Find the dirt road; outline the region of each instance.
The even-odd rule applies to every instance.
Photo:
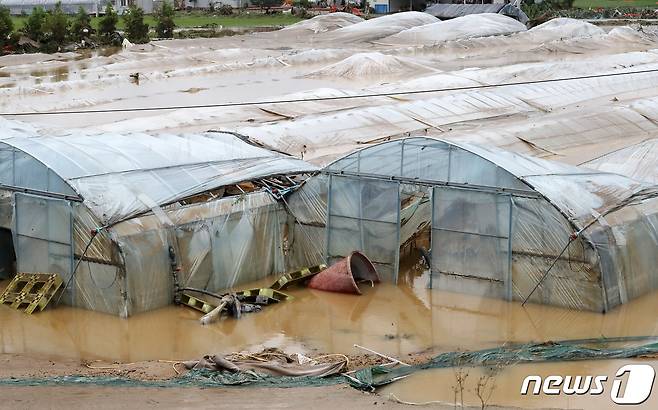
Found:
[[[11,387],[1,386],[0,391],[1,397],[0,408],[5,409],[97,409],[188,409],[224,408],[245,409],[293,409],[300,408],[329,409],[376,408],[387,409],[407,407],[378,396],[360,392],[347,386],[314,387],[285,389],[247,388],[213,388],[209,389],[189,388],[164,388],[77,386]]]

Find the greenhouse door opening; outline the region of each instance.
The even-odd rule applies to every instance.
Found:
[[[400,207],[400,259],[409,261],[415,258],[422,257],[427,261],[430,261],[429,255],[431,231],[431,213],[432,205],[431,201],[432,191],[432,187],[414,184],[402,183],[400,191],[401,198]]]
[[[14,197],[14,239],[16,258],[16,268],[17,272],[34,273],[56,273],[60,275],[63,281],[67,283],[72,273],[73,261],[72,236],[72,215],[70,202],[63,200],[25,194],[16,193]]]
[[[326,249],[325,253],[327,264],[332,264],[356,250],[363,252],[372,262],[377,270],[382,281],[397,283],[399,260],[400,234],[400,183],[395,181],[336,175],[329,175]]]
[[[11,229],[0,228],[0,280],[8,279],[14,276],[16,272],[16,260]]]
[[[511,273],[511,196],[505,193],[462,188],[434,187],[433,198],[431,265],[430,287],[456,292],[512,300]]]

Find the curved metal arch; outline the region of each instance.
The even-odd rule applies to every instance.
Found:
[[[420,136],[418,137],[407,137],[378,143],[356,150],[333,161],[324,167],[323,171],[327,170],[340,172],[340,170],[332,170],[331,167],[340,162],[354,156],[357,158],[363,153],[377,147],[396,143],[404,146],[405,142],[410,141],[423,141],[438,142],[443,144],[447,147],[453,147],[462,151],[467,152],[486,162],[503,170],[519,182],[529,188],[528,193],[533,192],[539,194],[532,185],[515,174],[511,172],[503,165],[483,156],[479,153],[475,152],[461,144],[437,138]],[[439,180],[428,180],[425,182],[436,182],[437,185],[448,182]],[[491,188],[502,188],[508,190],[512,189],[500,187],[488,187]],[[381,174],[381,176],[390,177],[390,175],[385,175]],[[471,186],[475,187],[478,185],[470,184]]]
[[[480,153],[475,152],[461,144],[437,138],[421,136],[417,137],[409,137],[382,142],[356,150],[342,157],[335,160],[326,166],[322,171],[335,171],[340,174],[341,170],[331,170],[330,168],[337,163],[353,156],[358,156],[367,151],[376,147],[395,143],[402,144],[406,141],[412,140],[438,142],[442,143],[449,147],[453,147],[469,153],[491,164],[504,170],[511,176],[530,189],[528,192],[516,192],[516,194],[526,195],[530,193],[537,197],[544,199],[560,213],[574,230],[574,232],[580,232],[588,244],[596,249],[591,239],[585,232],[581,232],[582,227],[568,213],[542,192],[538,191],[533,185],[519,176],[506,169],[505,166],[481,155]],[[494,187],[479,186],[471,184],[467,184],[471,189],[486,188],[492,188]],[[434,182],[438,185],[446,182],[445,181],[425,181],[430,185]],[[505,189],[500,189],[514,194],[513,190]],[[389,178],[392,176],[386,175],[378,175],[382,177]]]
[[[19,152],[28,157],[37,164],[41,166],[46,170],[48,174],[47,178],[50,179],[51,174],[55,176],[63,186],[67,186],[74,195],[70,195],[64,192],[56,192],[47,190],[39,189],[39,187],[28,187],[18,186],[14,184],[6,184],[0,183],[0,187],[9,190],[28,193],[50,197],[61,198],[78,202],[82,202],[84,199],[82,195],[65,179],[54,170],[39,159],[22,149],[13,144],[8,140],[0,140],[0,149],[11,149],[13,153]],[[15,159],[12,155],[12,176],[15,182],[16,175],[15,168]]]

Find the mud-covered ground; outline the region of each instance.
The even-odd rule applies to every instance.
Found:
[[[145,381],[166,380],[183,375],[186,371],[181,362],[166,360],[148,360],[129,363],[67,359],[53,359],[46,356],[18,354],[0,354],[0,379],[22,379],[43,378],[73,375],[92,377],[117,377]],[[374,355],[346,355],[349,359],[348,371],[385,363],[390,361]],[[410,354],[402,359],[405,363],[414,365],[423,363],[430,359],[430,355],[424,354]]]
[[[383,409],[407,407],[390,398],[362,392],[345,385],[297,388],[260,388],[248,387],[204,388],[183,387],[179,388],[145,387],[115,387],[85,384],[81,385],[64,385],[22,386],[0,385],[1,396],[0,409],[45,408],[59,409],[82,408],[108,409],[125,408],[261,408],[303,408],[311,405],[315,408],[324,409],[347,408],[367,408],[374,407]],[[174,370],[174,363],[150,360],[132,363],[113,363],[67,359],[52,360],[46,357],[17,354],[0,354],[0,379],[28,379],[64,376],[88,376],[128,378],[138,381],[162,381],[180,376],[186,370],[178,364]],[[351,369],[384,362],[374,355],[354,355],[350,357]],[[420,356],[407,359],[411,364],[425,359]]]
[[[381,394],[362,392],[345,384],[329,386],[286,388],[238,387],[199,388],[191,387],[122,387],[87,384],[81,385],[74,384],[31,386],[0,385],[0,409],[29,409],[38,408],[57,409],[86,408],[103,409],[142,409],[151,408],[166,409],[209,408],[260,409],[264,408],[283,409],[313,408],[318,409],[363,409],[368,408],[385,409],[418,408],[390,393]],[[156,361],[145,361],[133,363],[104,363],[61,359],[54,361],[45,357],[14,354],[0,354],[0,379],[16,379],[79,375],[129,378],[142,381],[167,380],[180,375],[173,369],[172,364]],[[381,358],[371,355],[350,355],[352,368],[384,362]],[[454,403],[440,403],[433,401],[425,405],[438,409],[454,409]],[[420,355],[405,359],[410,363],[417,363],[427,358]],[[481,407],[465,405],[466,409],[476,409]],[[490,405],[490,409],[509,408]]]

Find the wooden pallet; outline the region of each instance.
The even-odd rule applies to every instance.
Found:
[[[239,297],[241,301],[254,304],[263,305],[267,305],[293,299],[293,297],[285,293],[268,288],[256,288],[236,292],[235,295]],[[181,304],[192,308],[206,314],[214,309],[218,306],[201,298],[206,296],[194,296],[188,293],[183,293],[181,296]]]
[[[291,284],[311,277],[325,269],[326,269],[326,265],[322,264],[320,265],[301,269],[297,271],[287,273],[280,277],[275,283],[270,286],[271,289],[278,290],[282,290]]]
[[[0,296],[0,304],[7,304],[14,309],[21,310],[28,314],[32,314],[37,308],[42,312],[62,285],[63,281],[58,274],[50,273],[17,273],[8,286]]]
[[[181,304],[192,308],[206,314],[215,309],[216,305],[210,303],[199,298],[186,293],[181,294]]]
[[[242,302],[263,305],[267,305],[272,303],[276,303],[287,300],[292,300],[293,297],[285,293],[269,288],[255,288],[257,289],[252,289],[235,292]]]

